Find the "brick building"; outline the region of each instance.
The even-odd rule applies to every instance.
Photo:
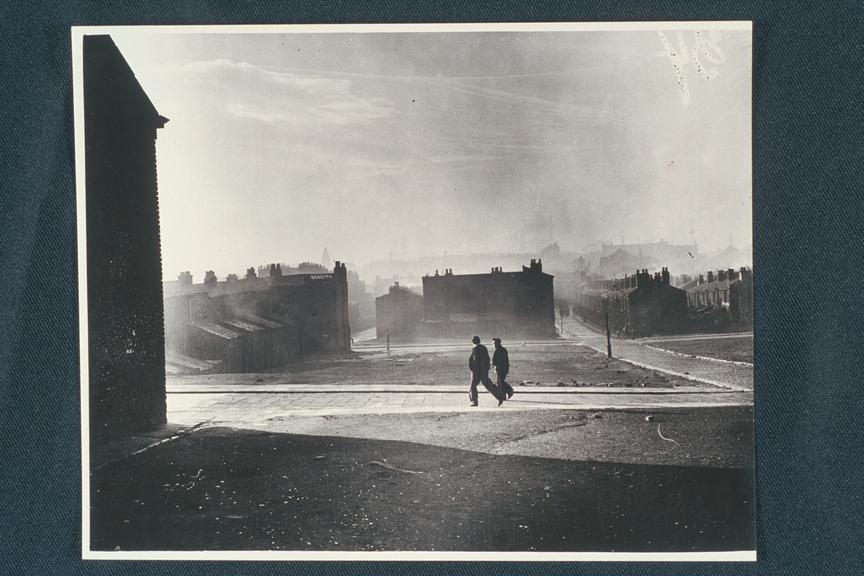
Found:
[[[753,285],[752,270],[744,267],[737,270],[730,268],[725,270],[709,271],[680,286],[687,292],[688,306],[694,330],[752,329],[753,319]]]
[[[517,272],[505,272],[500,268],[494,268],[487,274],[454,275],[450,268],[441,274],[423,276],[423,320],[421,326],[421,334],[431,337],[469,337],[475,334],[488,337],[497,336],[504,338],[535,337],[554,337],[556,333],[553,276],[542,272],[542,261],[532,259],[530,265]]]
[[[165,336],[167,349],[195,359],[209,361],[216,369],[227,372],[255,372],[275,369],[308,353],[349,350],[351,337],[348,318],[347,273],[344,263],[336,262],[333,273],[283,275],[280,264],[272,264],[266,275],[260,277],[252,267],[242,279],[232,274],[220,283],[212,271],[207,271],[203,284],[194,284],[190,272],[181,273],[177,281],[165,282]]]
[[[168,121],[158,113],[109,35],[86,35],[83,39],[83,65],[85,156],[89,394],[90,440],[100,442],[157,426],[166,419],[161,254],[155,146],[157,132]]]
[[[404,339],[416,336],[423,317],[423,296],[405,287],[401,286],[396,282],[389,290],[387,294],[377,297],[375,301],[376,309],[376,334],[379,339],[389,336]]]
[[[606,314],[608,312],[610,332],[627,337],[639,337],[658,334],[669,334],[687,331],[687,297],[684,290],[671,286],[668,268],[663,268],[661,272],[655,272],[653,276],[645,269],[637,271],[635,275],[617,279],[590,281],[577,295],[576,312],[584,321],[605,330]]]

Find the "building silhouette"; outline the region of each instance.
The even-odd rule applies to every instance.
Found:
[[[671,285],[667,267],[651,275],[647,269],[637,270],[636,274],[622,278],[590,281],[577,293],[575,311],[583,320],[605,330],[607,314],[610,332],[627,337],[639,337],[651,335],[680,333],[687,330],[687,296],[685,291]]]
[[[457,275],[447,268],[443,274],[428,275],[423,277],[423,318],[421,326],[422,335],[432,337],[464,337],[476,334],[507,338],[530,337],[544,338],[556,336],[553,276],[543,272],[541,259],[532,259],[529,267],[523,266],[521,271],[505,272],[500,267],[493,267],[490,273]]]
[[[709,271],[682,285],[687,295],[691,319],[694,329],[704,331],[734,329],[751,330],[753,325],[753,274],[751,269],[742,266],[738,271],[732,268]]]
[[[389,290],[387,294],[375,298],[376,312],[376,336],[380,339],[388,337],[407,339],[415,337],[423,317],[423,296],[403,286],[396,282]]]
[[[160,236],[155,143],[157,132],[167,121],[156,110],[109,35],[86,35],[83,40],[84,127],[85,134],[87,280],[89,363],[89,418],[91,441],[102,442],[164,423],[166,418]]]
[[[191,370],[247,373],[274,370],[309,353],[349,351],[351,342],[348,307],[347,271],[345,264],[337,261],[332,273],[296,274],[284,275],[280,264],[271,264],[267,274],[258,275],[254,268],[249,268],[243,278],[231,273],[224,281],[219,281],[213,271],[206,272],[203,283],[195,285],[190,272],[182,272],[176,281],[164,282],[166,347],[170,366],[175,366],[178,371]]]

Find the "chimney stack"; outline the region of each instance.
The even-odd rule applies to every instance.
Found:
[[[338,278],[343,279],[347,282],[347,268],[344,262],[339,261],[335,261],[334,268],[334,276]]]
[[[214,270],[208,270],[205,274],[204,284],[208,286],[216,286],[217,280]]]
[[[178,275],[178,280],[181,285],[192,285],[193,281],[192,275],[190,271],[183,271]]]
[[[256,278],[257,276],[256,272],[254,267],[249,267],[246,272],[245,278],[248,279]]]
[[[710,283],[714,281],[714,275],[713,271],[708,271],[707,274],[707,282],[709,282]]]

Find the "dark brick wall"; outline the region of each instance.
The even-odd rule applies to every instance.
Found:
[[[160,239],[155,150],[156,130],[166,122],[155,110],[129,67],[109,36],[87,36],[84,40],[84,90],[86,157],[87,253],[90,421],[91,439],[99,442],[158,425],[166,420]]]

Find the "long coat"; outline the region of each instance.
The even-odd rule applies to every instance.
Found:
[[[473,349],[469,359],[469,369],[474,373],[488,373],[490,369],[490,359],[487,348],[481,344],[477,344]]]

